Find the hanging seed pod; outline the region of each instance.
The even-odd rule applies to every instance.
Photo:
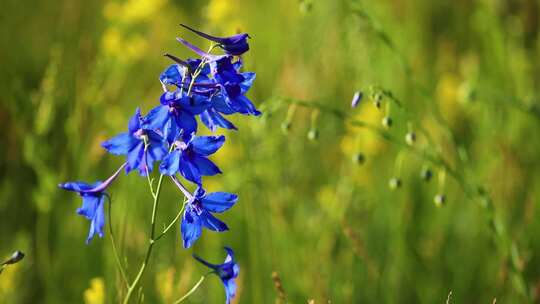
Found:
[[[289,133],[291,126],[291,122],[287,121],[283,121],[285,122],[282,122],[281,127],[281,131],[282,129],[283,133],[287,135]]]
[[[352,100],[351,105],[352,108],[356,108],[360,103],[362,100],[363,96],[363,92],[359,91],[356,91],[354,95]]]
[[[421,177],[424,181],[429,182],[431,179],[433,175],[432,171],[427,167],[426,167],[422,169],[421,173]]]
[[[361,165],[365,163],[365,157],[363,153],[360,152],[353,154],[352,159],[353,163]]]
[[[405,137],[405,139],[407,143],[408,144],[412,146],[416,141],[416,133],[414,132],[408,132]]]
[[[392,125],[393,124],[393,120],[389,116],[385,116],[382,120],[382,124],[385,128],[389,129]]]
[[[436,194],[434,198],[434,202],[435,206],[440,207],[444,206],[446,202],[446,195],[444,194]]]
[[[402,183],[400,178],[396,177],[392,177],[389,181],[389,185],[390,189],[395,190],[401,187]]]
[[[376,108],[379,109],[381,108],[382,99],[382,95],[378,93],[374,95],[373,99],[373,103]]]
[[[312,141],[316,141],[318,139],[319,135],[319,133],[317,129],[310,129],[307,135],[308,139]]]

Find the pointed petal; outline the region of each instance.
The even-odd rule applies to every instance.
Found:
[[[175,175],[179,170],[180,162],[180,151],[177,150],[173,151],[164,157],[160,165],[160,170],[161,174],[163,174],[171,176]]]
[[[100,196],[92,195],[83,195],[82,198],[82,205],[81,207],[77,209],[77,214],[81,215],[87,218],[88,219],[93,219],[96,213],[100,200]]]
[[[169,108],[170,107],[161,105],[162,106],[158,106],[153,109],[142,119],[143,123],[143,127],[146,129],[162,129],[166,123],[169,119]]]
[[[129,173],[130,171],[135,169],[139,167],[141,161],[142,161],[144,154],[144,142],[140,141],[139,142],[133,149],[129,151],[127,159],[126,173]]]
[[[181,231],[183,240],[183,244],[184,248],[190,248],[194,243],[200,236],[202,232],[202,228],[200,218],[191,208],[187,208],[185,212],[181,224]]]
[[[141,113],[139,107],[137,107],[137,108],[134,115],[130,120],[128,124],[128,129],[130,134],[132,134],[139,130],[140,128]]]
[[[225,136],[221,135],[219,136],[196,136],[192,139],[190,143],[192,148],[194,152],[201,155],[206,156],[210,155],[214,153],[224,144],[225,140]]]
[[[209,176],[211,176],[222,173],[222,172],[213,162],[208,159],[204,157],[198,156],[194,156],[192,159],[193,163],[196,167],[197,168],[200,175]]]
[[[231,208],[238,200],[238,196],[235,194],[224,192],[215,192],[207,194],[204,198],[201,199],[204,208],[212,212],[220,213],[225,211]]]
[[[225,288],[226,298],[226,304],[230,304],[233,298],[235,297],[236,293],[236,284],[234,280],[232,279],[228,279],[230,280],[222,280],[223,283]]]
[[[126,132],[127,133],[122,133],[102,143],[102,147],[106,149],[110,153],[116,155],[123,155],[127,153],[140,141],[134,137]]]
[[[226,224],[215,217],[209,212],[205,210],[204,210],[202,214],[200,215],[201,223],[208,229],[213,231],[220,232],[226,231],[229,229],[228,228]]]
[[[226,259],[225,259],[224,263],[233,262],[235,261],[234,256],[234,251],[229,247],[224,247],[227,253]]]
[[[188,158],[182,155],[180,159],[180,165],[179,170],[182,176],[188,180],[199,185],[201,185],[201,176],[198,169],[192,161]]]

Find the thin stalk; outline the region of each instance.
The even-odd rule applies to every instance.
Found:
[[[211,274],[209,273],[204,275],[199,279],[199,280],[192,288],[191,290],[190,290],[183,296],[174,302],[174,304],[178,304],[182,302],[195,292],[205,279],[208,274]]]
[[[106,196],[107,197],[109,202],[108,207],[108,222],[110,238],[114,254],[115,260],[116,263],[121,274],[123,280],[127,288],[129,288],[129,281],[126,274],[123,266],[122,265],[116,244],[113,231],[112,218],[112,201],[110,197]]]
[[[158,181],[157,187],[155,193],[153,204],[151,222],[151,228],[149,244],[147,250],[144,260],[136,277],[133,282],[129,287],[125,298],[123,302],[125,304],[129,303],[129,300],[133,292],[138,285],[144,273],[149,262],[155,241],[154,237],[155,235],[155,228],[157,211],[162,185],[164,175],[161,174]]]

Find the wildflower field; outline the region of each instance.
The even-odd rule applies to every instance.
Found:
[[[180,1],[167,0],[29,1],[3,0],[0,12],[0,230],[0,303],[277,303],[540,303],[540,3],[536,0],[282,0],[264,1],[230,0]]]

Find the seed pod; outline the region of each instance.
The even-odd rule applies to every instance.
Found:
[[[356,91],[354,95],[352,100],[351,105],[352,108],[356,108],[359,104],[361,101],[363,97],[363,92],[359,91]]]
[[[434,198],[434,203],[437,207],[441,207],[445,205],[446,201],[446,195],[444,194],[436,194]]]
[[[407,143],[408,144],[412,146],[416,141],[416,133],[414,132],[408,132],[405,137],[405,139]]]
[[[376,108],[379,109],[381,108],[382,96],[382,95],[378,93],[376,94],[375,94],[373,98],[373,102]]]
[[[352,158],[353,163],[355,163],[361,165],[365,162],[365,157],[363,153],[359,152],[353,155]]]
[[[390,189],[395,190],[399,188],[400,188],[402,183],[400,178],[396,177],[394,177],[389,180],[389,185]]]
[[[281,128],[284,134],[288,134],[288,133],[290,130],[291,126],[291,122],[287,121],[284,121],[283,123],[282,121]]]
[[[423,168],[421,172],[421,177],[424,181],[429,182],[431,179],[433,175],[432,171],[428,168]]]
[[[308,139],[312,141],[316,141],[318,139],[319,135],[319,133],[317,129],[313,129],[309,130],[309,131],[307,135]]]
[[[389,116],[385,116],[382,120],[382,125],[386,128],[390,128],[392,126],[393,122],[393,121]]]

